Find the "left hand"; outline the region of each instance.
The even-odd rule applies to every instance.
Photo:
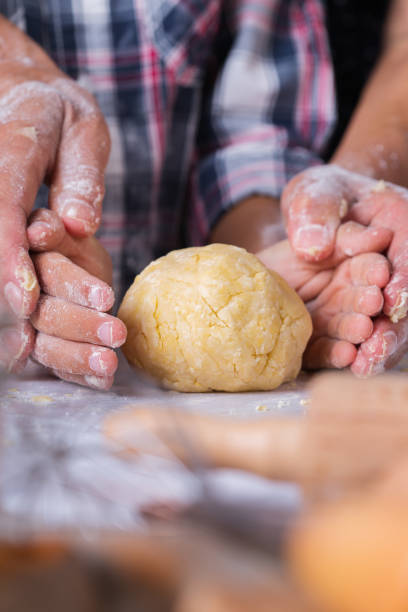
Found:
[[[288,184],[283,197],[283,208],[288,227],[289,240],[300,258],[307,261],[322,261],[331,256],[334,248],[336,233],[343,222],[351,220],[376,230],[387,228],[393,231],[393,238],[385,254],[392,265],[392,274],[383,292],[384,296],[383,316],[374,320],[373,336],[361,344],[352,367],[354,374],[365,376],[379,372],[394,365],[408,347],[408,324],[405,319],[408,309],[408,191],[391,183],[379,182],[332,165],[307,170],[296,177]]]
[[[307,170],[294,178],[285,189],[282,200],[282,206],[287,225],[289,240],[297,256],[304,261],[321,262],[330,257],[334,250],[337,231],[343,223],[351,220],[374,230],[386,227],[393,232],[393,238],[386,253],[394,271],[384,292],[384,313],[396,322],[405,316],[408,310],[408,190],[389,183],[381,182],[347,171],[332,164]]]
[[[383,304],[382,288],[386,285],[389,279],[389,262],[380,252],[387,248],[392,238],[392,232],[384,228],[376,230],[351,222],[342,225],[338,232],[334,252],[331,257],[321,262],[305,262],[296,257],[287,240],[278,243],[258,253],[257,257],[269,268],[280,274],[305,302],[312,318],[313,326],[313,334],[306,349],[303,362],[305,367],[310,369],[323,368],[343,368],[349,366],[355,361],[359,344],[369,339],[373,331],[372,317],[381,311]]]

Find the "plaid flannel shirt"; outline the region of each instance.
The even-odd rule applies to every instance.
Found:
[[[116,289],[127,287],[134,277],[149,261],[173,249],[192,244],[203,244],[222,213],[241,200],[255,194],[278,197],[288,179],[300,170],[315,163],[334,123],[335,111],[333,78],[321,0],[0,0],[0,10],[37,42],[70,77],[77,80],[94,94],[106,118],[112,138],[112,151],[106,174],[106,193],[100,239],[113,257]]]

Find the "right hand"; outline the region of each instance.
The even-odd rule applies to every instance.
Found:
[[[117,357],[112,349],[119,347],[126,340],[126,328],[120,320],[106,313],[113,305],[114,295],[110,286],[112,269],[109,255],[94,237],[74,238],[67,233],[61,220],[55,213],[46,209],[39,209],[31,215],[27,232],[32,258],[40,284],[41,292],[37,307],[25,325],[33,341],[32,358],[62,379],[104,390],[111,386],[117,365]],[[24,366],[27,354],[7,360],[9,369],[18,370]]]
[[[103,179],[110,148],[109,134],[103,117],[93,97],[58,69],[46,54],[32,41],[4,18],[0,17],[0,284],[0,319],[14,315],[18,324],[0,330],[0,362],[13,361],[15,367],[23,362],[33,348],[34,335],[27,320],[36,307],[40,290],[34,266],[28,251],[28,242],[26,232],[27,218],[31,211],[39,188],[43,182],[49,185],[49,207],[57,213],[72,236],[83,237],[92,235],[99,225],[104,192]]]

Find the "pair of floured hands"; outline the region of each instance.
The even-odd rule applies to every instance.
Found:
[[[124,341],[126,333],[122,322],[106,313],[113,304],[113,293],[110,287],[111,265],[107,254],[92,236],[99,225],[104,191],[103,177],[109,154],[109,133],[103,117],[93,97],[58,69],[40,47],[0,15],[0,321],[0,364],[13,371],[21,370],[30,355],[62,378],[104,389],[111,385],[117,362],[113,349]],[[408,341],[408,191],[327,165],[310,169],[291,180],[284,193],[282,203],[289,240],[272,246],[258,254],[265,264],[280,273],[308,304],[314,323],[314,334],[305,355],[305,367],[350,367],[357,375],[368,375],[392,366],[406,350]],[[37,192],[43,182],[49,186],[49,211],[38,211],[30,218]],[[4,323],[4,316],[12,312],[18,322]]]
[[[398,187],[356,175],[331,165],[308,169],[290,182],[283,195],[283,210],[294,251],[286,239],[257,254],[261,260],[284,277],[308,305],[314,324],[314,332],[304,358],[306,368],[341,368],[349,366],[358,375],[364,376],[379,372],[395,364],[408,346],[408,192]],[[117,363],[113,349],[124,342],[127,332],[120,320],[105,313],[113,304],[113,293],[110,287],[110,264],[108,255],[93,237],[72,238],[55,212],[40,209],[31,216],[27,233],[33,261],[42,292],[30,319],[21,322],[22,333],[10,328],[2,331],[1,350],[10,357],[10,344],[16,343],[11,368],[19,370],[29,355],[64,379],[103,389],[110,388]]]
[[[350,366],[357,375],[377,373],[394,364],[408,346],[408,320],[405,316],[408,306],[408,192],[403,189],[357,175],[329,165],[310,169],[294,178],[286,188],[282,203],[290,239],[295,251],[285,239],[257,254],[268,267],[280,273],[306,302],[313,318],[314,332],[305,355],[305,366],[309,368],[331,367],[340,368]],[[51,210],[37,210],[30,217],[27,233],[32,262],[42,291],[37,304],[35,292],[39,289],[31,270],[16,275],[22,289],[30,296],[31,312],[29,319],[22,317],[19,326],[4,328],[1,333],[0,358],[12,371],[21,369],[29,355],[64,379],[102,389],[110,388],[118,362],[113,349],[125,342],[126,330],[120,320],[105,313],[112,307],[114,296],[110,287],[111,269],[108,255],[94,237],[71,237],[59,216]]]
[[[103,177],[109,153],[109,135],[105,121],[93,97],[59,70],[46,54],[24,34],[0,16],[0,319],[11,312],[17,320],[0,328],[0,363],[12,371],[22,370],[29,355],[63,378],[105,390],[111,385],[117,362],[113,349],[124,341],[126,333],[122,322],[106,313],[113,305],[113,293],[110,287],[111,268],[108,256],[92,236],[99,225],[103,195]],[[351,367],[356,374],[367,375],[391,366],[407,348],[408,321],[405,317],[408,305],[408,192],[329,165],[310,169],[294,178],[286,188],[282,201],[291,249],[288,242],[281,242],[258,254],[265,264],[280,273],[308,304],[314,323],[314,334],[305,355],[305,367]],[[36,194],[42,182],[49,185],[49,211],[38,211],[30,218]]]

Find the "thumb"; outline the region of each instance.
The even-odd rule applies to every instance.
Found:
[[[36,253],[51,251],[59,253],[90,274],[102,280],[110,285],[112,284],[112,263],[109,255],[98,240],[92,236],[84,238],[76,238],[67,232],[61,219],[55,212],[48,209],[37,209],[30,215],[27,233],[30,250]]]
[[[308,169],[295,177],[287,185],[282,196],[282,209],[286,224],[289,241],[297,256],[304,260],[313,262],[324,260],[333,253],[335,246],[337,229],[343,219],[347,214],[349,206],[355,199],[354,181],[347,181],[347,172],[334,165],[327,165]]]
[[[72,103],[66,105],[64,126],[59,149],[51,179],[49,203],[51,208],[61,217],[67,230],[75,237],[85,237],[94,234],[100,223],[102,203],[104,195],[104,173],[110,152],[110,139],[107,125],[92,96],[73,83],[61,78],[57,86]]]

